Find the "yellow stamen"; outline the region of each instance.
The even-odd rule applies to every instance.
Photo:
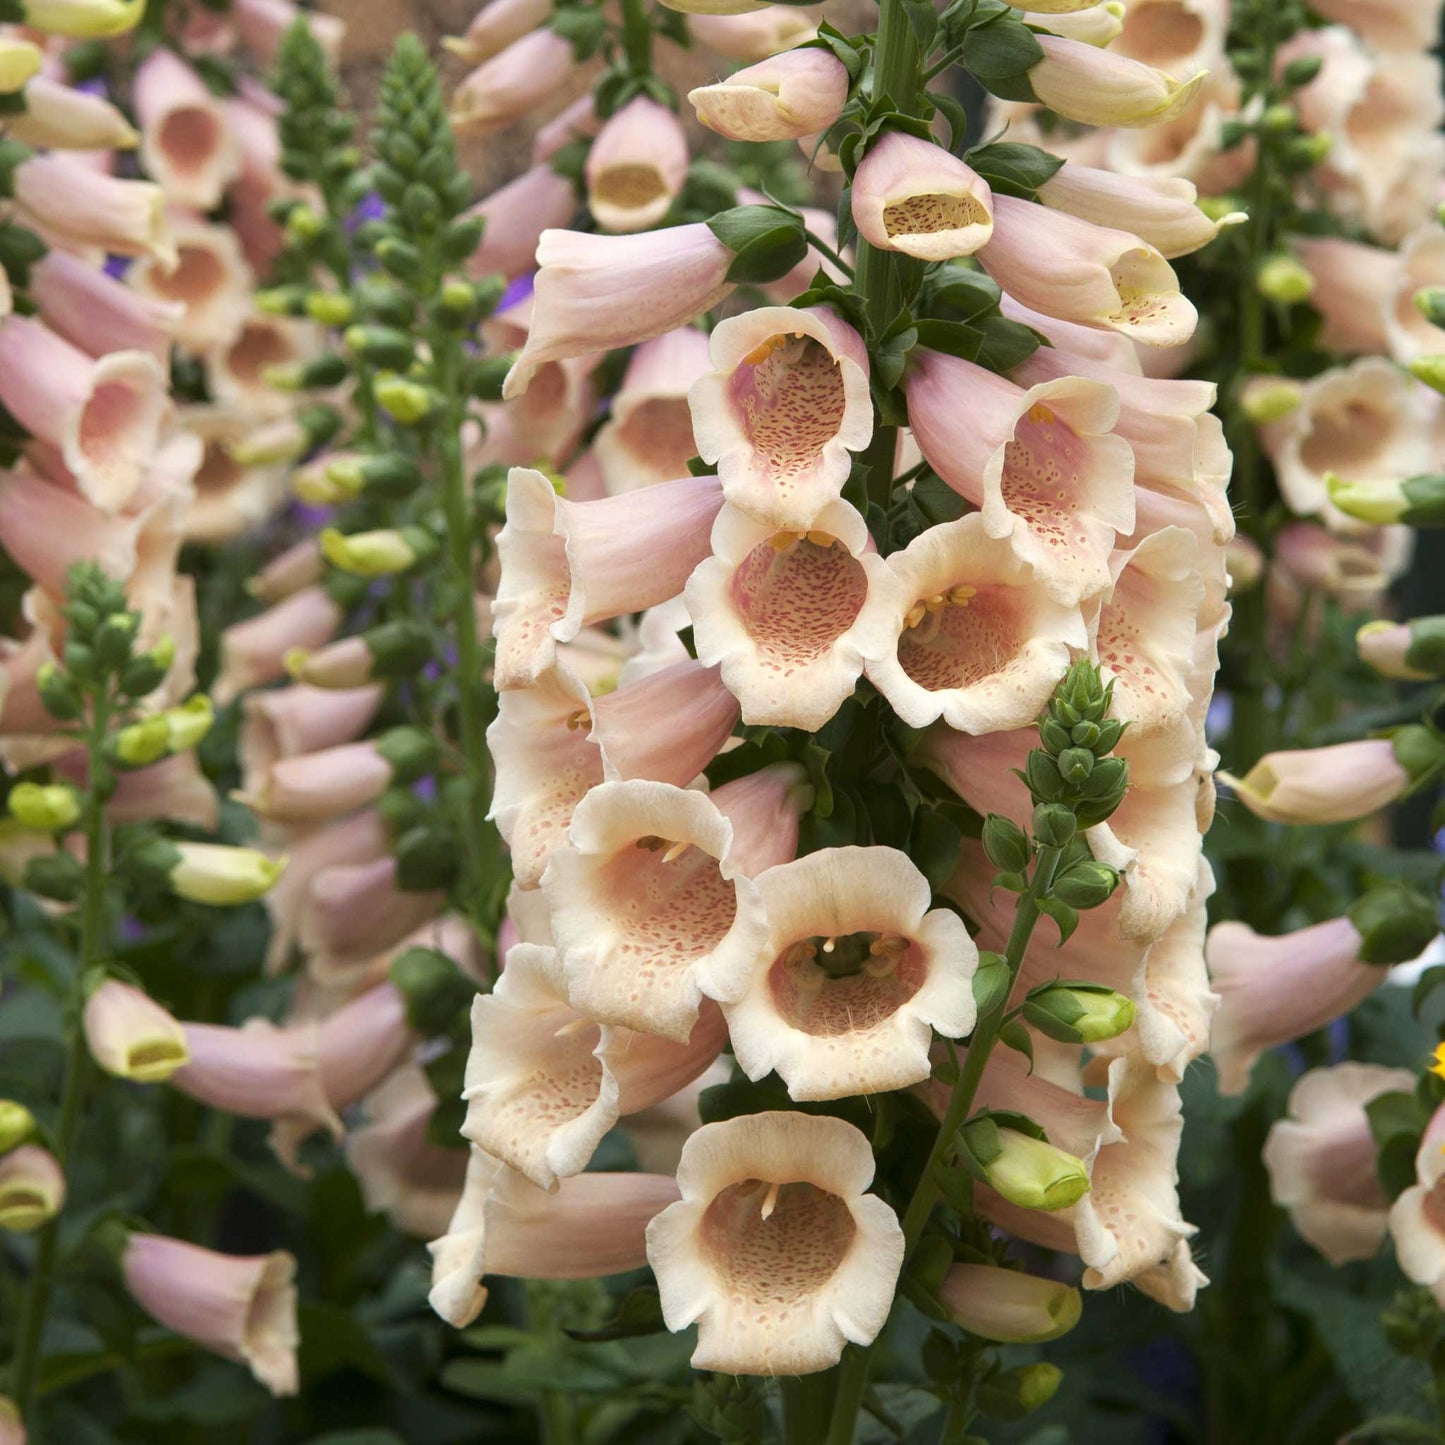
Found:
[[[674,861],[688,850],[693,845],[686,841],[677,841],[672,844],[663,855],[662,862],[666,864]]]
[[[1027,420],[1035,424],[1045,424],[1051,422],[1055,419],[1055,415],[1051,408],[1042,402],[1038,402],[1031,406],[1027,413]]]
[[[947,595],[949,602],[954,605],[965,606],[977,595],[977,589],[967,585],[959,585],[950,589]]]
[[[759,364],[776,351],[787,345],[789,337],[785,334],[780,333],[768,338],[742,359],[740,366],[755,366]]]
[[[591,719],[589,711],[584,708],[573,711],[566,719],[566,728],[573,731],[586,727],[590,727]]]
[[[818,530],[812,530],[806,533],[807,540],[819,548],[828,549],[833,547],[836,543],[836,538],[825,532]]]

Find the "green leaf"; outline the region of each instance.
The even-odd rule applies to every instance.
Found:
[[[997,953],[985,951],[980,953],[978,966],[972,984],[977,1011],[980,1017],[1002,1006],[1006,1001],[1012,982],[1012,975],[1006,960]]]
[[[1412,994],[1412,1011],[1419,1016],[1425,1003],[1435,991],[1445,986],[1445,965],[1435,965],[1426,969],[1416,981]]]
[[[1005,1024],[999,1031],[999,1040],[1008,1047],[1022,1054],[1028,1061],[1031,1073],[1034,1062],[1032,1036],[1027,1028],[1017,1018]]]
[[[1051,178],[1064,164],[1062,159],[1034,146],[1010,142],[996,142],[970,151],[965,158],[970,167],[988,182],[992,190],[1027,200],[1033,200],[1038,188]]]
[[[730,282],[764,284],[781,278],[806,258],[808,247],[801,218],[779,207],[766,205],[748,205],[721,212],[706,223],[716,238],[734,254],[735,258],[726,276]]]
[[[1035,352],[1043,342],[1039,334],[1026,325],[998,315],[985,318],[981,324],[983,337],[975,359],[978,364],[999,373],[1006,373],[1020,364]]]
[[[588,1343],[609,1341],[658,1333],[667,1329],[661,1311],[659,1294],[655,1288],[645,1287],[630,1291],[619,1304],[611,1320],[595,1330],[566,1330],[567,1335],[575,1341]]]
[[[973,324],[949,320],[923,319],[916,324],[916,343],[922,347],[970,361],[977,361],[986,338],[986,332]]]

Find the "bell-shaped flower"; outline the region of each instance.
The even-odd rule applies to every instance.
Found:
[[[245,412],[254,424],[260,418],[285,415],[293,406],[293,396],[273,383],[273,374],[299,373],[306,362],[319,354],[323,336],[314,324],[285,317],[259,315],[246,318],[235,336],[205,352],[210,392],[220,404]]]
[[[377,683],[354,689],[323,689],[297,683],[287,687],[252,693],[243,700],[240,747],[244,791],[253,792],[274,763],[346,744],[367,729],[380,706],[384,689]]]
[[[790,859],[796,850],[799,803],[796,768],[773,772],[775,799],[756,792],[744,793],[731,817],[726,810],[733,795],[723,788],[716,796],[650,781],[618,781],[597,786],[579,803],[572,817],[567,844],[553,852],[541,882],[573,1007],[595,1019],[686,1042],[694,1029],[704,994],[717,998],[739,992],[767,932],[758,891],[749,874]],[[792,826],[778,827],[780,811],[791,813]],[[749,871],[733,856],[735,840]]]
[[[871,1344],[888,1316],[904,1253],[902,1230],[891,1208],[866,1191],[875,1169],[867,1137],[842,1119],[789,1112],[763,1112],[703,1126],[685,1144],[676,1178],[683,1197],[647,1227],[647,1254],[658,1283],[665,1323],[675,1332],[697,1323],[699,1332],[692,1366],[734,1374],[797,1375],[826,1369],[837,1363],[846,1342]]]
[[[1034,36],[1045,54],[1027,73],[1036,100],[1067,119],[1091,126],[1150,127],[1163,124],[1183,114],[1194,101],[1204,78],[1202,72],[1183,82],[1143,62],[1078,41],[1045,34]]]
[[[28,1233],[49,1223],[62,1209],[66,1195],[66,1182],[64,1172],[54,1155],[40,1144],[24,1143],[0,1156],[0,1230],[18,1233]]]
[[[433,1265],[430,1305],[443,1319],[460,1328],[470,1323],[484,1307],[488,1293],[483,1281],[488,1274],[536,1279],[586,1279],[640,1268],[647,1261],[646,1229],[649,1221],[678,1198],[678,1186],[671,1177],[640,1173],[590,1173],[563,1180],[553,1193],[536,1187],[516,1171],[472,1147],[463,1194],[445,1235],[429,1244]]]
[[[163,1082],[190,1060],[184,1027],[141,989],[112,978],[104,981],[87,997],[82,1016],[87,1045],[92,1058],[104,1071],[116,1077],[144,1083]]]
[[[1036,1344],[1049,1342],[1069,1332],[1082,1316],[1082,1299],[1077,1290],[1065,1283],[1000,1266],[963,1263],[949,1268],[936,1294],[954,1322],[979,1338],[1004,1343]]]
[[[255,426],[254,419],[243,408],[202,404],[183,407],[177,417],[182,437],[200,442],[201,456],[194,477],[195,496],[184,517],[186,540],[214,546],[229,542],[274,515],[286,501],[286,470],[284,466],[244,466],[231,452]],[[297,586],[320,579],[325,569],[319,566]],[[274,575],[284,579],[287,570],[283,565]],[[252,594],[273,601],[258,591]]]
[[[537,244],[544,229],[566,226],[579,208],[575,184],[544,163],[532,167],[490,194],[466,213],[470,217],[479,217],[486,223],[481,243],[466,261],[467,273],[477,280],[496,272],[511,279],[533,269]]]
[[[1429,1288],[1438,1305],[1445,1296],[1445,1225],[1441,1222],[1445,1209],[1445,1126],[1445,1107],[1437,1109],[1424,1131],[1416,1157],[1416,1183],[1404,1191],[1389,1208],[1388,1225],[1400,1270],[1414,1283]]]
[[[1267,578],[1271,610],[1278,617],[1291,620],[1297,615],[1303,591],[1316,590],[1345,605],[1348,611],[1378,610],[1392,582],[1406,570],[1413,550],[1413,530],[1403,525],[1372,527],[1365,536],[1341,537],[1314,523],[1298,521],[1286,523],[1276,536],[1273,568]]]
[[[712,556],[700,563],[687,582],[685,596],[699,661],[720,666],[723,682],[738,699],[744,723],[818,730],[853,692],[867,657],[880,657],[892,647],[896,633],[894,614],[904,610],[895,573],[874,551],[862,516],[845,501],[825,503],[804,533],[778,529],[730,503],[722,509],[712,530]]]
[[[1354,0],[1314,0],[1313,9],[1327,20],[1350,26],[1371,49],[1384,53],[1427,51],[1433,46],[1438,36],[1440,13],[1440,0]]]
[[[712,1004],[703,1007],[689,1040],[682,1042],[628,1029],[601,1026],[569,1004],[562,961],[554,948],[519,942],[509,950],[503,972],[490,995],[479,995],[472,1009],[472,1043],[463,1095],[469,1106],[462,1134],[485,1152],[511,1166],[540,1188],[555,1189],[559,1179],[581,1173],[604,1135],[622,1116],[665,1100],[708,1069],[720,1052],[727,1034],[720,1012]]]
[[[493,630],[497,640],[496,684],[502,690],[531,686],[556,661],[556,643],[573,641],[584,626],[653,606],[679,594],[693,568],[708,554],[708,537],[722,502],[722,489],[715,476],[690,477],[591,502],[575,503],[559,497],[551,481],[538,471],[514,467],[507,485],[507,522],[496,540],[501,571],[493,608]]]
[[[977,1016],[971,987],[978,956],[960,917],[949,909],[930,910],[931,892],[926,879],[904,852],[884,847],[823,849],[757,875],[766,931],[740,975],[729,977],[705,967],[702,982],[705,991],[722,1002],[737,1063],[754,1080],[776,1070],[796,1100],[827,1099],[899,1089],[928,1077],[932,1031],[957,1039],[970,1031]]]
[[[1177,75],[1190,75],[1208,69],[1222,59],[1231,16],[1228,0],[1133,0],[1122,17],[1122,30],[1110,48],[1114,53]]]
[[[1128,443],[1110,433],[1119,418],[1118,394],[1102,382],[1081,378],[1064,378],[1025,389],[974,364],[935,352],[917,351],[905,379],[910,427],[925,458],[943,480],[981,510],[984,528],[989,537],[1006,538],[1018,559],[1034,568],[1039,586],[1057,603],[1072,606],[1108,587],[1110,554],[1117,533],[1127,535],[1134,526],[1133,460]]]
[[[899,584],[893,594],[889,649],[866,659],[866,674],[905,723],[921,728],[941,717],[953,728],[976,734],[1025,726],[1039,715],[1054,687],[1088,639],[1079,607],[1054,600],[1038,584],[1033,567],[1019,560],[1008,539],[989,537],[984,516],[974,513],[924,531],[902,551],[889,555],[887,565]]]
[[[115,351],[141,351],[152,355],[162,366],[168,364],[176,327],[184,309],[180,302],[161,301],[144,296],[104,272],[65,252],[54,249],[30,268],[28,292],[40,319],[55,333],[97,359]]]
[[[158,46],[137,67],[133,83],[133,101],[141,132],[140,158],[148,175],[160,184],[170,203],[199,212],[208,212],[217,206],[227,185],[239,174],[241,161],[239,146],[220,105],[197,72],[173,51]]]
[[[594,437],[595,454],[607,493],[616,495],[687,475],[687,463],[697,452],[688,400],[690,387],[711,369],[707,336],[696,328],[682,327],[643,343],[634,350],[617,392],[612,397],[609,418]]]
[[[214,351],[229,344],[239,335],[251,312],[254,280],[234,234],[225,227],[178,215],[174,221],[176,253],[170,260],[143,258],[132,265],[126,273],[125,284],[153,303],[183,307],[175,323],[175,339],[181,346],[198,353]]]
[[[443,38],[443,47],[469,64],[476,65],[489,58],[548,21],[554,11],[554,0],[489,0],[475,14],[462,36]]]
[[[311,967],[336,970],[362,964],[398,942],[441,912],[446,900],[444,890],[401,888],[394,856],[352,864],[336,864],[319,871],[308,884],[296,924],[296,939],[304,954],[311,955]]]
[[[1410,233],[1395,254],[1395,268],[1379,311],[1383,318],[1385,347],[1394,360],[1404,365],[1445,352],[1445,329],[1431,321],[1415,302],[1415,295],[1423,289],[1445,287],[1445,235],[1437,224],[1430,224]]]
[[[120,1262],[127,1290],[141,1308],[175,1333],[220,1356],[246,1365],[257,1380],[275,1396],[293,1395],[298,1391],[295,1257],[284,1251],[253,1257],[229,1256],[161,1235],[133,1233],[128,1236]]]
[[[152,258],[164,265],[176,264],[176,247],[166,215],[164,192],[151,182],[117,179],[62,152],[34,155],[16,167],[12,182],[14,198],[24,223],[38,231],[46,241],[67,249]]]
[[[877,249],[902,253],[926,261],[943,261],[976,253],[993,235],[993,202],[990,188],[982,178],[943,147],[904,131],[883,132],[869,147],[855,174],[851,190],[851,214],[862,238]]]
[[[722,321],[712,334],[710,349],[714,370],[694,383],[689,395],[694,433],[701,458],[715,464],[727,501],[780,527],[807,529],[823,505],[838,498],[851,468],[850,454],[866,447],[874,431],[866,348],[860,336],[830,308],[763,307]]]
[[[7,127],[7,136],[35,149],[92,151],[97,150],[128,150],[136,147],[140,138],[122,112],[106,98],[37,73],[24,86],[24,110],[12,117]]]
[[[457,136],[484,135],[507,126],[563,87],[577,64],[571,42],[549,27],[542,26],[516,39],[468,73],[452,94],[448,116]]]
[[[32,581],[56,597],[63,596],[70,566],[88,561],[96,563],[106,575],[120,580],[131,576],[137,564],[142,518],[133,514],[107,513],[70,488],[46,480],[26,468],[0,474],[0,542],[14,562]]]
[[[345,615],[321,585],[315,583],[287,597],[256,616],[223,629],[220,640],[221,666],[212,694],[217,705],[223,707],[250,688],[282,678],[286,672],[286,657],[297,649],[307,650],[323,646],[335,635]]]
[[[1240,921],[1217,923],[1210,929],[1205,949],[1212,982],[1221,997],[1210,1046],[1218,1070],[1220,1092],[1227,1095],[1243,1092],[1256,1061],[1266,1050],[1309,1033],[1353,1009],[1383,983],[1387,970],[1361,959],[1362,936],[1349,917],[1341,917],[1278,936],[1262,936]]]
[[[1327,351],[1349,354],[1373,354],[1388,350],[1392,298],[1401,274],[1400,260],[1395,252],[1360,242],[1331,237],[1291,237],[1291,250],[1315,282],[1309,303],[1322,314],[1323,322],[1317,341]]]
[[[1069,162],[1039,188],[1038,197],[1043,204],[1099,226],[1110,226],[1134,234],[1169,260],[1195,252],[1213,240],[1222,227],[1244,220],[1244,212],[1235,212],[1218,219],[1207,215],[1197,203],[1197,186],[1182,177],[1135,176]]]
[[[392,1226],[403,1234],[430,1240],[444,1232],[461,1196],[467,1158],[463,1151],[438,1145],[429,1139],[429,1127],[439,1100],[421,1067],[404,1063],[362,1101],[367,1122],[349,1131],[345,1147],[348,1164],[356,1178],[368,1211],[384,1213]]]
[[[512,850],[513,873],[525,888],[537,886],[551,850],[562,841],[573,810],[589,790],[606,779],[644,778],[682,786],[692,781],[725,743],[738,719],[737,703],[715,670],[689,660],[592,699],[581,682],[560,667],[543,674],[532,687],[500,694],[497,718],[488,729],[488,743],[498,771],[490,815]]]
[[[599,226],[607,232],[626,233],[650,229],[662,220],[678,196],[687,177],[689,158],[686,136],[676,112],[645,95],[637,95],[605,121],[589,149],[584,170],[588,206]]]
[[[829,51],[820,47],[805,47],[785,52],[734,72],[728,79],[690,90],[688,97],[703,125],[732,141],[765,142],[801,138],[831,128],[847,100],[850,84],[847,68]]]
[[[787,52],[816,37],[822,7],[765,4],[748,7],[746,13],[690,10],[687,23],[688,32],[694,41],[722,56],[747,63],[760,62],[780,52]]]
[[[1418,760],[1412,751],[1401,752],[1391,738],[1372,738],[1317,748],[1276,751],[1263,756],[1240,780],[1224,775],[1239,801],[1252,813],[1269,821],[1293,824],[1326,824],[1361,819],[1398,800],[1432,764],[1429,755],[1438,751],[1427,743]],[[1410,736],[1424,734],[1424,729],[1406,729]]]
[[[734,289],[726,277],[735,257],[703,223],[694,223],[636,235],[602,236],[563,230],[544,230],[538,245],[534,309],[526,342],[506,380],[502,394],[506,401],[525,393],[542,362],[606,351],[647,340],[691,322],[699,313],[711,309]]]
[[[1089,327],[1113,329],[1140,342],[1158,346],[1177,346],[1191,338],[1198,318],[1194,306],[1181,294],[1177,276],[1160,252],[1130,232],[1093,224],[1060,211],[998,194],[993,199],[994,233],[977,254],[980,265],[1003,289],[1027,307]]]
[[[1333,530],[1360,531],[1362,526],[1345,518],[1329,501],[1327,477],[1334,475],[1350,482],[1395,481],[1429,471],[1432,459],[1425,416],[1419,406],[1419,391],[1407,375],[1381,357],[1365,357],[1346,367],[1325,372],[1305,384],[1297,407],[1284,417],[1261,428],[1261,442],[1274,467],[1282,495],[1293,513],[1306,516],[1321,514]]]
[[[114,352],[96,361],[32,318],[12,314],[0,324],[0,401],[38,442],[56,449],[86,498],[104,511],[122,510],[139,491],[153,462],[168,404],[164,373],[153,355],[141,351]]]
[[[1411,1071],[1351,1061],[1305,1072],[1290,1091],[1287,1116],[1272,1123],[1262,1153],[1274,1202],[1287,1210],[1297,1231],[1335,1266],[1376,1255],[1386,1236],[1389,1203],[1376,1170],[1378,1149],[1365,1106],[1386,1092],[1412,1092],[1416,1079]]]

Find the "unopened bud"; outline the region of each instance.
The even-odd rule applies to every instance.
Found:
[[[1259,375],[1251,377],[1239,393],[1239,404],[1246,417],[1256,425],[1264,425],[1283,418],[1298,409],[1303,393],[1302,384],[1289,378]]]
[[[1002,1343],[1036,1344],[1053,1341],[1071,1330],[1082,1316],[1080,1291],[1066,1284],[998,1266],[977,1264],[958,1264],[949,1269],[937,1291],[938,1298],[958,1325],[978,1337]]]
[[[415,463],[399,453],[385,453],[380,455],[348,456],[332,459],[325,467],[325,476],[352,497],[364,491],[367,495],[387,499],[401,499],[413,494],[421,484],[421,475]]]
[[[1319,55],[1304,55],[1295,58],[1287,63],[1282,73],[1285,83],[1292,88],[1298,88],[1308,85],[1319,76],[1323,66],[1323,57]]]
[[[265,895],[280,877],[286,866],[286,858],[272,858],[256,849],[222,845],[158,840],[147,849],[145,860],[151,867],[162,872],[171,890],[179,897],[196,902],[218,906],[233,906],[253,901]]]
[[[392,983],[407,1001],[407,1020],[415,1031],[427,1037],[435,1037],[453,1032],[460,1018],[464,1020],[477,991],[475,982],[467,978],[450,958],[437,950],[423,947],[413,947],[404,951],[390,965],[389,976]]]
[[[66,1191],[64,1174],[57,1160],[48,1150],[36,1144],[22,1144],[0,1158],[0,1228],[14,1232],[30,1232],[48,1223],[62,1209]]]
[[[165,710],[161,715],[168,728],[168,750],[172,753],[184,752],[198,746],[210,732],[215,720],[214,706],[209,694],[197,693],[180,705]]]
[[[304,304],[305,313],[312,319],[323,325],[334,327],[345,326],[350,322],[354,313],[354,304],[349,296],[336,292],[314,291],[306,296]]]
[[[1429,286],[1416,291],[1413,298],[1415,306],[1422,316],[1434,326],[1445,327],[1445,286]]]
[[[1099,906],[1110,898],[1119,885],[1119,874],[1111,867],[1093,860],[1085,860],[1074,864],[1054,880],[1051,892],[1053,897],[1073,908],[1082,910]]]
[[[41,702],[51,715],[61,721],[72,721],[79,718],[83,710],[83,695],[73,679],[52,662],[47,662],[38,669],[36,679]]]
[[[959,1133],[972,1163],[988,1185],[1010,1202],[1023,1208],[1053,1211],[1075,1204],[1090,1188],[1087,1170],[1080,1158],[1013,1127],[1001,1127],[988,1116],[965,1125]]]
[[[113,1076],[141,1083],[163,1082],[189,1061],[190,1055],[186,1035],[180,1023],[141,989],[111,978],[103,980],[87,997],[83,1013],[83,1025],[89,1052],[99,1067]]]
[[[288,239],[294,242],[305,244],[319,239],[326,231],[327,223],[324,217],[307,205],[298,203],[290,206],[285,222],[285,231]]]
[[[1007,873],[1021,873],[1027,869],[1032,855],[1032,849],[1027,835],[1012,820],[997,814],[989,814],[984,821],[981,840],[988,860]]]
[[[402,330],[386,326],[357,324],[347,328],[344,337],[347,346],[370,365],[400,372],[411,366],[415,358],[415,349],[412,337]]]
[[[1445,394],[1445,355],[1429,355],[1416,358],[1407,363],[1407,368],[1415,378],[1437,392]]]
[[[0,1155],[7,1153],[29,1138],[35,1130],[36,1122],[32,1113],[25,1105],[10,1099],[0,1099]]]
[[[1400,624],[1380,619],[1366,624],[1356,632],[1357,649],[1362,660],[1381,676],[1404,681],[1422,681],[1445,675],[1445,616],[1431,616]]]
[[[112,756],[115,762],[124,767],[135,768],[147,766],[166,756],[170,749],[170,726],[163,714],[156,714],[118,730],[112,741]]]
[[[70,828],[81,816],[81,800],[76,790],[68,784],[61,783],[45,785],[25,781],[16,785],[11,791],[7,800],[8,811],[13,818],[24,827],[43,832],[57,832]]]
[[[1281,254],[1266,259],[1260,266],[1256,274],[1256,289],[1266,299],[1282,305],[1299,304],[1309,299],[1313,292],[1315,283],[1312,274],[1293,256]]]
[[[1056,762],[1061,777],[1067,782],[1076,786],[1086,781],[1092,774],[1096,760],[1092,751],[1087,748],[1071,746],[1059,753]]]
[[[82,40],[110,39],[133,30],[139,23],[145,8],[144,0],[14,0],[13,13],[5,14],[5,19],[51,34]]]
[[[174,662],[176,651],[175,639],[166,634],[147,652],[133,658],[122,671],[119,680],[120,691],[129,698],[146,697],[163,683]]]
[[[436,554],[439,546],[434,536],[423,529],[422,528],[384,529],[348,535],[333,528],[323,529],[320,540],[323,555],[332,566],[356,576],[372,578],[401,573]]]
[[[1056,983],[1032,990],[1023,1003],[1023,1016],[1026,1022],[1053,1040],[1070,1043],[1091,1043],[1113,1038],[1127,1031],[1133,1023],[1136,1010],[1132,1000],[1106,986],[1088,983]]]
[[[377,378],[373,389],[377,404],[401,425],[417,425],[431,413],[433,406],[433,395],[427,387],[395,374],[384,374]]]
[[[1325,478],[1330,501],[1347,515],[1374,525],[1386,525],[1400,522],[1415,526],[1445,526],[1445,474],[1423,474],[1402,480],[1386,479],[1348,481],[1331,472]]]
[[[1261,126],[1264,130],[1279,134],[1285,133],[1295,128],[1297,117],[1294,108],[1286,103],[1280,102],[1267,107],[1261,116]]]
[[[1006,1421],[1018,1421],[1034,1413],[1048,1403],[1057,1392],[1062,1381],[1062,1371],[1053,1363],[1040,1362],[1004,1371],[989,1377],[980,1383],[977,1393],[978,1407],[991,1417]]]
[[[1061,848],[1067,847],[1073,840],[1077,832],[1077,824],[1073,812],[1067,806],[1057,803],[1040,803],[1035,808],[1033,815],[1033,832],[1038,843],[1042,846]]]

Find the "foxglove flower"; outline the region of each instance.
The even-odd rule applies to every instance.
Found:
[[[143,1083],[163,1082],[189,1061],[189,1050],[183,1026],[175,1018],[140,989],[115,979],[107,979],[88,996],[83,1012],[83,1026],[90,1055],[101,1068],[113,1076]]]
[[[828,129],[837,119],[848,97],[849,75],[842,62],[822,47],[806,47],[785,52],[734,72],[726,80],[691,90],[688,97],[703,125],[731,140],[757,142],[797,139]]]
[[[169,202],[199,212],[211,211],[219,204],[226,186],[240,173],[240,150],[219,102],[212,96],[200,76],[172,51],[162,47],[153,50],[136,69],[134,80],[134,104],[141,131],[140,157],[147,173],[159,183]]]
[[[993,201],[988,185],[976,173],[942,147],[906,132],[883,133],[869,148],[856,173],[851,190],[852,215],[860,235],[873,246],[930,261],[941,261],[976,253],[993,235]]]
[[[1445,1194],[1445,1108],[1438,1108],[1424,1131],[1416,1157],[1416,1183],[1404,1191],[1389,1208],[1388,1225],[1401,1271],[1414,1283],[1429,1288],[1438,1304],[1445,1295],[1445,1229],[1441,1225],[1441,1209]]]
[[[23,218],[49,240],[70,249],[92,249],[121,255],[150,257],[167,266],[176,264],[176,248],[165,213],[164,192],[149,182],[116,179],[59,153],[36,155],[20,164],[14,172],[13,194]]]
[[[576,65],[572,44],[551,28],[543,27],[522,35],[470,72],[452,94],[449,120],[457,136],[483,135],[511,124],[558,89]]]
[[[720,55],[743,62],[755,63],[803,45],[816,36],[820,9],[793,5],[764,4],[748,7],[746,12],[706,10],[690,10],[687,25],[692,39]]]
[[[1412,753],[1402,756],[1391,738],[1372,738],[1324,747],[1278,751],[1263,756],[1242,779],[1226,778],[1240,802],[1254,815],[1276,822],[1295,824],[1325,824],[1360,820],[1401,798],[1418,776]],[[1429,766],[1428,758],[1421,756],[1419,772]]]
[[[1146,127],[1161,125],[1181,115],[1192,104],[1204,78],[1202,73],[1182,82],[1150,65],[1077,41],[1044,34],[1035,35],[1045,56],[1027,72],[1036,100],[1067,119],[1093,126]]]
[[[686,137],[676,113],[641,94],[622,107],[604,123],[590,147],[584,171],[588,205],[597,223],[605,232],[624,233],[646,230],[661,221],[676,199],[687,176],[689,161]]]

